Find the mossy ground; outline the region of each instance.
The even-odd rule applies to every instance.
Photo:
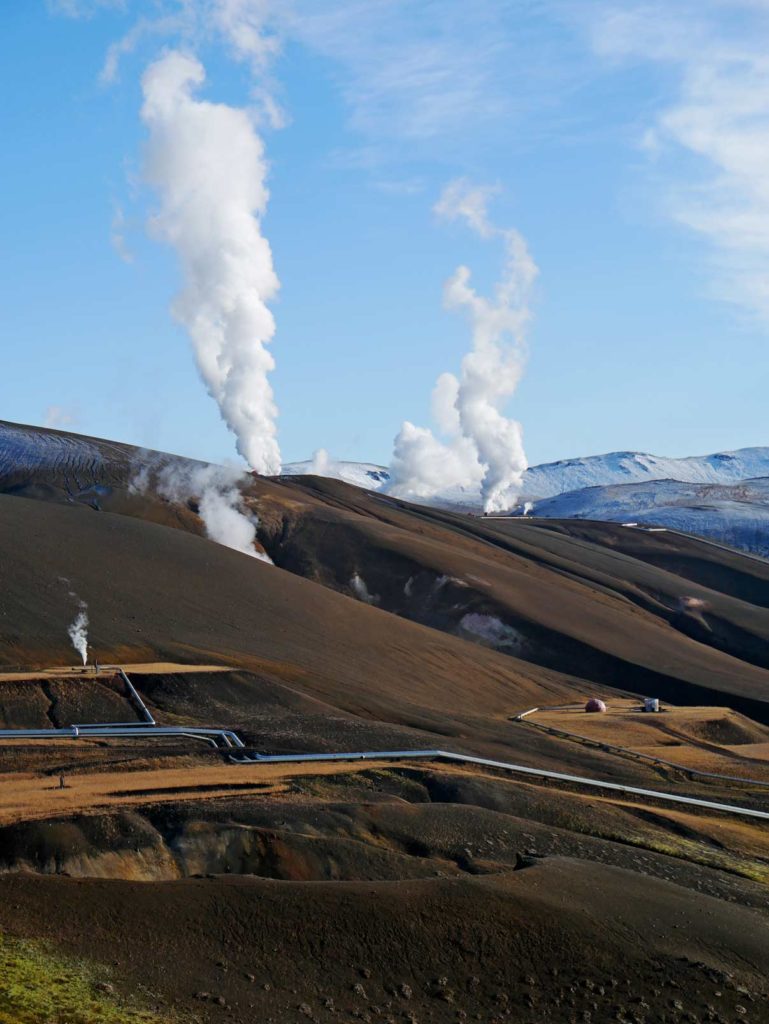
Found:
[[[105,969],[84,961],[63,957],[46,944],[0,936],[0,1024],[169,1024],[169,1020],[145,1011],[137,1004],[129,1004],[108,988],[101,991],[98,986],[110,984]]]

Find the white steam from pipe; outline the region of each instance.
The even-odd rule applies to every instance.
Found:
[[[87,629],[89,622],[87,611],[87,606],[84,601],[80,601],[79,610],[74,620],[68,628],[68,634],[74,648],[79,654],[82,660],[84,667],[87,663],[88,655]]]
[[[526,330],[531,317],[529,301],[538,270],[521,235],[516,230],[498,228],[488,220],[487,206],[494,189],[474,186],[462,178],[447,185],[434,209],[441,218],[464,221],[484,239],[502,239],[505,249],[505,265],[492,299],[481,296],[470,286],[471,270],[461,265],[444,286],[444,303],[448,309],[466,311],[472,327],[472,349],[463,358],[459,377],[446,372],[437,379],[432,398],[433,417],[448,440],[439,440],[431,430],[405,421],[394,442],[389,493],[406,498],[427,499],[442,491],[456,487],[480,492],[485,512],[502,511],[515,505],[527,465],[520,422],[504,417],[502,409],[518,385],[524,367],[526,351]]]
[[[261,223],[268,201],[264,148],[251,113],[227,105],[198,99],[194,96],[205,80],[205,71],[198,58],[172,48],[147,68],[142,79],[143,97],[142,118],[149,131],[143,174],[160,196],[160,207],[149,222],[154,235],[176,248],[185,281],[172,309],[191,337],[199,372],[228,427],[236,436],[238,453],[259,473],[270,475],[280,473],[281,461],[276,435],[277,410],[268,376],[275,363],[267,347],[276,328],[268,303],[280,288],[268,242],[262,233]]]

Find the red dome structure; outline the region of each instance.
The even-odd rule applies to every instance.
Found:
[[[608,710],[606,704],[601,700],[597,698],[590,698],[585,705],[585,712],[592,713],[604,713]]]

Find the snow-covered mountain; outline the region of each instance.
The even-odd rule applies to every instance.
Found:
[[[531,467],[524,475],[522,500],[537,500],[585,488],[661,480],[674,480],[687,483],[730,484],[769,475],[769,447],[753,447],[701,456],[682,458],[663,457],[637,452],[618,452],[561,461]],[[388,468],[376,464],[328,461],[321,473],[369,489],[382,489],[389,479]],[[437,495],[434,504],[474,508],[480,506],[480,496],[472,492],[457,489]],[[313,462],[306,461],[284,465],[282,472],[286,475],[313,473]]]
[[[533,466],[525,473],[522,500],[535,501],[582,489],[665,480],[696,484],[730,485],[769,476],[769,447],[754,447],[702,456],[677,459],[632,452],[618,452]],[[0,422],[0,474],[4,475],[41,466],[78,466],[83,477],[88,479],[116,463],[123,463],[137,450],[122,444],[65,432]],[[390,477],[387,467],[370,463],[327,460],[321,473],[370,490],[385,489]],[[452,488],[437,496],[432,503],[446,507],[478,509],[481,497],[470,489]],[[318,472],[313,462],[309,460],[285,465],[281,473],[288,476]]]
[[[732,484],[696,484],[667,480],[580,489],[536,502],[532,514],[542,518],[603,520],[669,528],[703,537],[769,558],[769,477]]]
[[[756,447],[678,459],[625,451],[534,466],[526,472],[519,514],[525,501],[533,504],[532,514],[546,518],[579,518],[655,525],[698,535],[769,558],[769,447]],[[390,478],[386,467],[348,462],[328,463],[323,473],[369,489],[382,489]],[[434,498],[429,504],[456,510],[478,510],[481,505],[479,494],[452,488]],[[313,472],[311,462],[286,465],[282,471],[288,475]]]
[[[315,474],[334,478],[370,490],[380,490],[390,477],[389,471],[386,467],[375,464],[329,460],[324,466],[321,473],[311,460],[282,465],[281,475],[289,476]]]
[[[731,484],[750,479],[769,476],[769,447],[753,447],[707,455],[682,458],[670,458],[635,452],[619,452],[561,461],[532,467],[526,473],[524,479],[524,496],[529,499],[544,498],[583,488],[659,480],[672,480],[689,483]]]
[[[289,476],[313,474],[337,479],[370,490],[386,490],[390,477],[390,473],[387,467],[375,464],[344,461],[324,460],[321,470],[310,460],[282,465],[282,475]],[[424,503],[433,506],[458,511],[477,511],[482,505],[480,494],[476,488],[450,487]]]
[[[525,475],[522,500],[533,503],[533,515],[546,518],[580,518],[657,525],[713,539],[769,558],[769,447],[756,447],[698,457],[675,459],[625,452],[569,460],[532,467]],[[103,487],[125,481],[142,453],[130,446],[69,433],[0,422],[0,478],[4,491],[24,487],[36,470],[45,469],[71,499],[80,500]],[[373,491],[385,488],[389,480],[388,468],[374,464],[327,460],[322,473]],[[459,511],[478,511],[481,499],[477,493],[455,488],[438,495],[430,504]],[[309,461],[283,466],[284,475],[310,474],[319,467]]]

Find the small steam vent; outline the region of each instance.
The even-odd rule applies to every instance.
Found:
[[[590,713],[605,713],[607,710],[607,706],[603,700],[596,698],[590,698],[586,703],[585,708],[585,712]]]

